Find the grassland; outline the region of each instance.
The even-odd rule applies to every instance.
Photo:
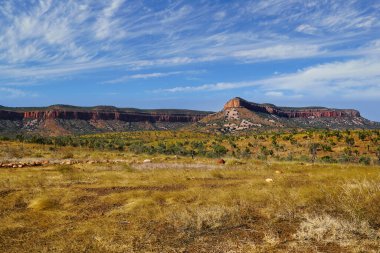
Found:
[[[216,163],[214,158],[198,155],[194,157],[159,153],[140,153],[84,147],[61,146],[2,141],[0,145],[0,154],[3,161],[39,160],[76,161],[76,165],[48,164],[40,167],[0,168],[0,252],[378,252],[380,245],[380,168],[376,163],[376,155],[372,153],[370,165],[351,163],[320,163],[320,159],[313,164],[307,161],[281,161],[273,155],[268,155],[266,159],[259,159],[255,156],[235,157],[229,149],[224,155],[227,164],[221,165]],[[183,136],[168,135],[162,142],[182,141],[185,137],[189,143],[198,140]],[[361,152],[366,152],[357,135],[353,135],[356,143],[351,146]],[[310,158],[306,144],[297,150]],[[245,139],[233,139],[237,146],[249,142]],[[371,137],[365,137],[363,143],[371,143],[376,133]],[[267,146],[274,141],[269,134],[265,139]],[[294,137],[300,143],[305,138],[301,134]],[[278,145],[289,141],[280,136]],[[353,144],[340,142],[337,147]],[[220,139],[222,144],[229,143],[228,139]],[[135,135],[136,140],[144,139]],[[322,140],[316,133],[315,138]],[[144,163],[147,158],[150,162]]]

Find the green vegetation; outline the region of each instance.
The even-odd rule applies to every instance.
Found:
[[[280,161],[284,160],[305,161],[305,156],[309,156],[307,161],[316,162],[329,162],[370,163],[378,163],[380,159],[379,137],[379,130],[336,131],[332,130],[309,131],[304,132],[280,133],[254,133],[242,135],[223,135],[199,133],[186,131],[155,131],[112,133],[91,135],[51,137],[33,136],[25,136],[19,135],[14,138],[20,142],[42,144],[57,147],[63,147],[67,146],[85,148],[93,150],[128,151],[137,154],[152,154],[175,155],[198,157],[217,157],[254,158],[262,160],[270,159]]]

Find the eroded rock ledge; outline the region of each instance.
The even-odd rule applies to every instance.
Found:
[[[274,105],[270,104],[259,104],[247,101],[241,98],[237,97],[228,101],[224,106],[224,110],[235,108],[245,108],[252,111],[257,112],[265,113],[287,118],[308,118],[312,117],[317,118],[323,118],[327,117],[330,118],[353,117],[360,117],[359,111],[351,109],[335,109],[320,107],[304,107],[300,108],[292,107],[278,107]]]
[[[177,110],[173,111],[169,110],[165,111],[166,110],[148,111],[134,111],[112,110],[99,110],[95,109],[83,110],[60,108],[62,109],[53,109],[48,107],[40,110],[34,110],[26,109],[21,111],[17,109],[14,110],[6,108],[0,109],[0,119],[7,120],[39,119],[55,119],[78,120],[116,120],[132,122],[197,122],[209,114],[210,113],[198,111]]]

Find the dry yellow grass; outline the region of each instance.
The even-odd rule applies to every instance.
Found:
[[[151,157],[147,155],[138,156],[121,152],[96,152],[72,148],[63,148],[59,151],[36,145],[24,144],[23,152],[33,158],[37,152],[44,160],[69,155],[75,159],[124,159],[119,164],[101,163],[97,164],[51,165],[40,167],[10,169],[0,168],[0,252],[378,252],[380,239],[380,175],[378,166],[309,164],[294,162],[269,162],[250,160],[227,159],[226,165],[217,165],[213,159],[201,158],[194,159],[181,157],[163,156]],[[10,149],[20,149],[19,144],[11,144]],[[146,158],[152,159],[152,163],[146,164],[141,163]],[[271,183],[266,182],[267,177],[273,179]]]

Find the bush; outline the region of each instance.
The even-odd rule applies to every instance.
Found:
[[[332,152],[332,147],[328,145],[321,145],[323,151],[330,152]]]
[[[322,162],[329,163],[335,163],[338,161],[330,156],[323,156],[321,159]]]
[[[4,136],[0,136],[0,141],[8,141],[11,139],[9,138]]]
[[[345,140],[347,145],[351,147],[355,145],[355,141],[354,138],[350,137],[347,136]]]
[[[213,149],[214,153],[218,156],[222,156],[226,154],[228,151],[224,146],[217,144],[216,143],[213,147]]]
[[[359,159],[359,163],[366,165],[370,165],[371,161],[371,160],[370,158],[365,156],[361,156]]]
[[[354,161],[354,158],[350,155],[346,154],[342,154],[338,159],[339,162],[344,163],[349,163]]]

